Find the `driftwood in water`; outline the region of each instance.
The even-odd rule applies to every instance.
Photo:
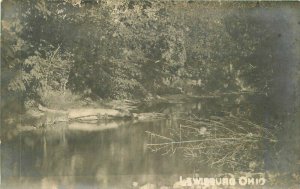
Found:
[[[140,120],[146,120],[163,119],[168,118],[166,114],[150,112],[152,113],[143,113],[133,114],[128,111],[122,110],[109,109],[97,108],[78,108],[70,109],[66,111],[50,109],[45,107],[39,106],[39,110],[45,113],[44,114],[45,125],[50,125],[59,122],[65,122],[69,121],[76,122],[86,122],[90,123],[100,121],[98,120],[119,119],[132,119],[132,118]]]
[[[68,110],[68,118],[71,120],[97,120],[106,119],[125,118],[131,118],[132,116],[130,112],[126,111],[110,109],[94,108],[88,108],[84,109],[72,109]]]
[[[66,111],[60,110],[50,109],[39,105],[39,110],[43,112],[46,116],[53,115],[57,117],[58,118],[63,116],[65,121],[70,120],[96,120],[100,119],[119,118],[127,118],[132,117],[131,113],[127,111],[123,110],[108,109],[98,108],[76,108],[70,109]]]

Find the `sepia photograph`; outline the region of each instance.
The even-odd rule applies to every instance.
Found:
[[[0,189],[300,189],[300,1],[156,0],[1,0],[1,78]]]

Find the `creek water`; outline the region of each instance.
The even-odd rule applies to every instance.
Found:
[[[113,120],[91,125],[92,124],[61,123],[46,129],[39,129],[21,132],[10,140],[2,143],[1,150],[2,187],[7,188],[131,188],[149,183],[153,183],[159,186],[172,186],[181,176],[195,173],[205,176],[213,176],[214,174],[232,172],[221,167],[213,168],[204,163],[197,166],[184,158],[180,152],[172,155],[166,155],[151,152],[147,147],[149,140],[146,130],[160,134],[168,132],[169,128],[178,126],[179,122],[177,118],[182,115],[196,115],[203,118],[208,118],[212,116],[222,116],[229,112],[234,115],[241,114],[253,122],[261,124],[265,127],[272,123],[281,126],[285,124],[291,128],[290,132],[278,131],[276,135],[280,141],[274,149],[266,147],[264,155],[264,171],[284,171],[299,170],[299,166],[296,164],[300,156],[296,151],[299,147],[299,129],[296,125],[300,123],[297,118],[292,122],[286,117],[291,114],[278,107],[273,101],[263,95],[225,95],[217,98],[195,99],[190,98],[169,103],[154,103],[142,104],[135,108],[135,112],[155,112],[167,114],[168,117],[156,120],[145,120],[141,121],[135,120]],[[281,163],[277,164],[273,162],[272,157],[276,153]]]

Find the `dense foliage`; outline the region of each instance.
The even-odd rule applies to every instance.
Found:
[[[2,94],[17,94],[21,102],[31,99],[38,101],[42,99],[44,94],[50,91],[58,91],[63,93],[66,89],[85,96],[118,99],[149,97],[156,94],[177,93],[204,93],[254,91],[267,93],[272,82],[272,74],[277,71],[272,69],[273,51],[262,54],[261,50],[278,42],[276,32],[270,29],[274,23],[261,19],[241,10],[233,9],[234,3],[221,5],[227,9],[221,9],[218,3],[201,3],[141,0],[137,1],[124,0],[120,1],[104,0],[100,1],[70,0],[59,1],[43,0],[32,0],[18,1],[2,1],[3,10],[2,15],[2,54],[1,59],[2,65]],[[263,69],[272,70],[266,75],[259,70]]]

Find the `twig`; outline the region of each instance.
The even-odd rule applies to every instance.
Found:
[[[164,136],[158,135],[158,134],[147,131],[144,131],[151,136],[154,136],[164,139],[171,141],[175,141],[172,139]]]
[[[208,141],[215,141],[230,140],[239,140],[252,142],[254,141],[258,141],[255,139],[251,140],[247,139],[249,140],[242,140],[246,138],[245,137],[241,137],[239,138],[220,138],[206,139],[198,140],[182,141],[177,141],[162,143],[151,144],[147,144],[147,145],[152,146],[160,145],[173,144],[179,144],[190,143],[194,143]]]

